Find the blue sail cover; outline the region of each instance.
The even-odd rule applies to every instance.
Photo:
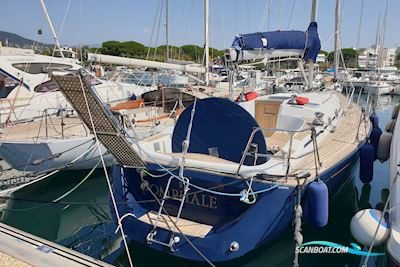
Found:
[[[239,163],[241,159],[249,138],[254,128],[259,128],[258,124],[252,116],[243,108],[236,103],[227,99],[210,97],[202,100],[197,100],[195,113],[193,120],[192,129],[190,139],[189,153],[198,153],[215,156],[224,159]],[[172,141],[172,151],[176,153],[182,152],[182,143],[186,138],[188,128],[191,118],[191,114],[193,107],[193,103],[182,112],[177,121],[173,132]],[[267,152],[266,142],[263,134],[260,130],[254,136],[252,143],[257,145],[259,153],[266,154]],[[255,160],[251,157],[247,157],[244,163],[246,165],[253,165]],[[266,162],[266,158],[259,157],[256,164],[261,164]]]
[[[321,47],[320,41],[317,29],[317,22],[311,22],[306,32],[300,31],[284,31],[262,32],[258,32],[254,33],[237,35],[234,40],[232,46],[239,53],[243,50],[266,49],[300,49],[305,50],[304,56],[304,60],[312,60],[315,62]]]

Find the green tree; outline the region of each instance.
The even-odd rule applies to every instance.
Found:
[[[149,50],[149,59],[153,60],[154,59],[158,61],[165,61],[166,55],[166,46],[162,45],[155,48],[150,48],[140,43],[132,41],[122,42],[111,40],[102,43],[102,48],[88,48],[89,51],[109,55],[129,57],[140,58],[146,58]],[[196,62],[201,63],[203,59],[204,48],[194,45],[185,45],[181,47],[173,46],[169,46],[169,58]],[[213,48],[209,49],[210,56],[215,58],[219,56],[223,57],[224,52],[220,50]]]
[[[107,41],[102,43],[101,53],[108,55],[119,56],[121,55],[121,43],[118,41]]]
[[[356,62],[358,55],[357,51],[355,49],[351,48],[343,48],[345,49],[341,49],[343,56],[343,58],[346,64]],[[333,62],[334,60],[334,51],[333,51],[329,53],[328,57],[327,57],[329,62]],[[339,59],[340,63],[341,63],[341,58]]]
[[[128,57],[143,58],[147,53],[147,47],[140,43],[132,41],[126,41],[128,42],[123,42],[119,44],[119,47],[122,55]]]

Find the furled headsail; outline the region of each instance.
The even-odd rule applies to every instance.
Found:
[[[321,45],[317,29],[317,23],[312,21],[306,31],[283,31],[261,32],[237,35],[234,40],[231,47],[225,51],[225,56],[228,61],[235,62],[240,62],[246,60],[283,57],[298,57],[302,58],[306,61],[311,60],[315,62],[318,54],[321,48]]]

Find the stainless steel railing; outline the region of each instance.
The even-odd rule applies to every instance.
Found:
[[[244,163],[246,157],[250,155],[249,151],[251,147],[252,142],[255,136],[258,132],[262,132],[263,135],[265,131],[266,132],[280,132],[287,133],[290,135],[288,152],[284,154],[285,165],[286,163],[285,179],[287,180],[289,175],[290,169],[290,161],[294,159],[299,159],[304,157],[312,153],[313,153],[315,158],[316,176],[318,176],[318,170],[322,165],[319,155],[318,147],[316,139],[317,135],[316,130],[314,126],[309,127],[298,130],[290,130],[278,128],[263,128],[259,127],[254,129],[253,130],[248,140],[244,151],[240,161],[238,169],[236,173],[239,174],[240,170]],[[313,142],[313,147],[312,151],[303,154],[296,157],[292,157],[292,153],[293,139],[295,134],[305,132],[310,130],[310,136],[312,144]],[[264,154],[259,153],[256,157],[274,157],[274,155]]]
[[[89,135],[88,129],[86,128],[84,123],[79,118],[79,122],[69,122],[67,125],[65,122],[65,118],[69,112],[71,115],[74,111],[72,109],[58,108],[48,108],[43,111],[40,123],[38,136],[37,136],[36,140],[38,140],[40,136],[40,129],[44,119],[45,136],[45,140],[49,139],[49,129],[52,128],[54,132],[60,135],[62,140],[64,140],[66,130],[76,127],[80,127],[79,126],[83,128],[85,132],[85,138]],[[61,119],[59,122],[53,122],[53,117],[55,116]],[[55,127],[60,126],[60,131]],[[54,112],[48,112],[52,110]]]

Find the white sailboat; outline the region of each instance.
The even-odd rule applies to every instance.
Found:
[[[391,195],[389,207],[390,213],[390,223],[391,227],[389,237],[387,244],[387,249],[390,256],[389,259],[391,263],[390,266],[400,266],[400,213],[398,209],[400,202],[400,183],[399,179],[400,165],[400,116],[399,112],[400,108],[400,103],[394,109],[392,115],[392,119],[391,123],[395,123],[393,131],[391,140],[390,155],[390,175]]]
[[[381,95],[387,95],[392,93],[393,91],[393,86],[389,83],[385,81],[368,81],[364,87],[365,91],[366,92],[370,94],[378,96]]]
[[[295,238],[297,245],[301,244],[302,203],[312,203],[304,213],[319,227],[327,225],[328,205],[328,188],[331,196],[335,195],[351,176],[351,168],[357,159],[360,146],[366,141],[370,121],[364,119],[363,110],[344,96],[336,92],[305,93],[300,97],[283,94],[262,97],[237,104],[225,99],[213,98],[197,101],[183,112],[173,130],[142,140],[135,139],[125,132],[120,132],[120,127],[94,93],[87,80],[83,85],[78,81],[86,76],[83,71],[66,76],[53,76],[86,124],[93,129],[107,129],[97,133],[96,138],[114,154],[118,161],[113,167],[110,174],[113,188],[114,219],[118,222],[122,234],[145,246],[176,257],[199,261],[220,262],[235,259],[261,246],[269,243],[296,224]],[[252,43],[251,47],[233,47],[239,57],[246,55],[246,51],[285,50],[284,41],[275,47],[264,47],[262,40],[264,33],[268,41],[291,40],[295,49],[310,44],[306,57],[313,61],[320,48],[318,32],[289,32],[272,32],[240,35],[245,44]],[[326,198],[312,199],[312,192],[318,185]],[[90,110],[79,101],[83,95],[92,105]],[[313,20],[309,27],[316,30],[318,24]],[[94,111],[99,114],[95,119],[89,115]],[[79,96],[75,92],[86,92]],[[235,54],[230,48],[228,54]],[[265,216],[258,216],[267,210]],[[298,252],[293,262],[297,262]],[[321,209],[313,208],[318,204]],[[134,204],[119,204],[128,202]]]
[[[0,54],[0,91],[2,98],[0,98],[0,118],[3,125],[2,132],[0,136],[0,156],[4,159],[15,169],[30,171],[41,171],[66,166],[73,160],[80,156],[82,157],[70,168],[90,168],[95,163],[90,159],[99,157],[97,150],[89,151],[93,143],[93,137],[81,122],[59,90],[57,85],[49,78],[48,71],[54,71],[62,73],[83,68],[67,58],[58,58],[28,53],[24,50],[14,50],[11,55],[2,49],[5,54]],[[138,86],[133,84],[105,81],[92,76],[91,81],[101,98],[110,105],[129,100],[134,94],[137,99],[144,93],[155,90],[155,87]],[[111,163],[112,156],[107,156],[106,161]]]
[[[8,80],[13,82],[11,84],[0,83],[1,87],[0,90],[2,98],[0,98],[0,116],[1,122],[12,122],[27,121],[38,118],[42,115],[43,109],[54,110],[70,107],[58,89],[55,83],[48,77],[48,71],[56,71],[79,70],[81,66],[66,58],[58,58],[35,54],[25,55],[18,54],[10,55],[0,55],[0,76],[2,80]],[[113,103],[128,100],[134,95],[140,97],[143,93],[156,89],[153,87],[145,87],[132,84],[119,83],[100,80],[93,76],[92,82],[98,92],[105,101],[109,103]]]
[[[381,44],[376,43],[376,47],[379,52],[378,55],[378,66],[377,70],[378,76],[377,80],[373,81],[369,81],[365,87],[365,91],[376,96],[383,95],[391,94],[393,90],[393,88],[391,84],[386,81],[382,81],[382,70],[384,69],[383,62],[383,53],[385,37],[386,27],[388,12],[388,1],[386,1],[385,15],[384,19],[382,36],[380,36],[381,40]]]

